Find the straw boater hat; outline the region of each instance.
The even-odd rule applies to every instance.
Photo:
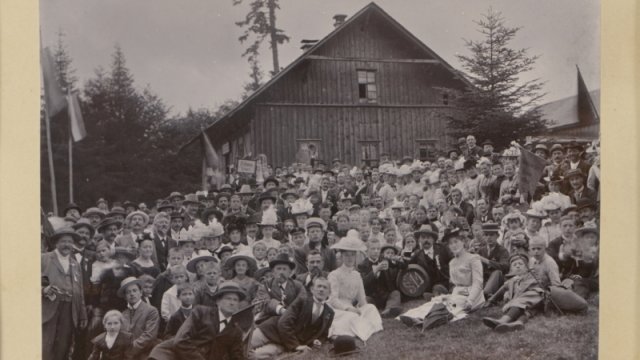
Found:
[[[319,227],[324,231],[326,230],[327,226],[327,224],[321,218],[317,217],[313,217],[311,218],[310,218],[305,221],[304,228],[307,230],[312,227]]]
[[[276,258],[269,262],[269,268],[272,269],[277,265],[280,264],[284,264],[288,266],[291,270],[295,270],[295,263],[288,258],[290,257],[286,254],[282,253],[276,256]]]
[[[91,207],[84,212],[83,216],[86,217],[87,217],[91,215],[97,215],[102,219],[106,217],[106,214],[102,211],[96,207]]]
[[[240,195],[253,195],[254,193],[255,192],[251,190],[251,186],[247,184],[243,184],[237,193]]]
[[[107,215],[107,217],[112,217],[115,215],[119,215],[123,216],[123,217],[127,215],[127,214],[124,208],[118,206],[114,206],[111,210]]]
[[[418,239],[420,234],[426,234],[431,236],[435,239],[437,239],[439,235],[437,231],[434,229],[432,224],[423,224],[418,230],[414,232],[414,236]]]
[[[130,213],[126,216],[125,221],[126,223],[130,222],[130,221],[133,217],[137,215],[142,217],[144,221],[144,227],[146,227],[148,225],[149,221],[149,216],[144,212],[136,210]]]
[[[234,269],[236,262],[240,260],[246,260],[248,267],[247,275],[250,276],[257,271],[257,264],[254,258],[250,256],[242,254],[233,254],[225,260],[223,267],[226,270],[230,271]]]
[[[527,210],[524,215],[528,218],[532,218],[543,219],[547,217],[548,216],[541,211],[537,209],[531,208]]]
[[[95,233],[95,229],[90,223],[88,219],[84,218],[80,218],[72,227],[74,230],[78,230],[78,229],[83,227],[87,228],[90,232],[90,236],[92,239]]]
[[[217,291],[213,295],[213,299],[217,299],[221,296],[228,293],[234,293],[238,295],[241,301],[246,298],[246,294],[244,290],[235,282],[231,281],[225,281],[220,284]]]
[[[331,246],[331,248],[336,250],[345,251],[366,252],[367,248],[363,241],[361,240],[358,232],[352,229],[348,231],[346,236],[340,239],[338,242]]]
[[[171,193],[168,198],[171,202],[172,201],[176,198],[177,198],[180,200],[184,200],[185,198],[185,197],[182,193],[175,191],[176,192],[171,192]]]
[[[117,296],[121,298],[125,298],[125,292],[128,287],[135,284],[136,285],[141,289],[142,289],[142,282],[135,277],[131,276],[126,278],[122,281],[120,286],[117,292]]]
[[[186,269],[190,272],[195,274],[197,271],[197,264],[204,261],[205,262],[213,262],[217,263],[218,261],[216,258],[210,255],[205,255],[201,256],[197,256],[191,259],[187,264]]]
[[[67,235],[72,237],[74,242],[75,242],[80,240],[80,236],[75,232],[73,228],[69,227],[63,227],[55,231],[55,233],[51,236],[50,240],[52,244],[56,244],[59,239]]]
[[[542,144],[537,144],[534,149],[534,151],[537,150],[541,150],[545,152],[547,154],[549,154],[549,151],[546,145]]]
[[[550,149],[549,152],[552,153],[556,151],[559,151],[564,153],[564,149],[562,145],[558,144],[553,144]]]
[[[263,212],[261,220],[258,224],[260,226],[270,226],[274,227],[277,225],[278,221],[277,213],[274,206],[271,206]]]
[[[96,230],[101,233],[104,228],[108,226],[115,225],[119,228],[122,226],[122,222],[113,218],[107,217],[100,222],[97,227]]]

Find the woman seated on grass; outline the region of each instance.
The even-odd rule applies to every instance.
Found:
[[[458,320],[464,318],[468,313],[477,309],[482,306],[485,300],[483,293],[483,274],[482,265],[479,255],[468,253],[467,248],[469,238],[461,234],[460,229],[455,228],[446,232],[443,238],[444,242],[449,248],[454,257],[449,264],[450,281],[454,286],[452,293],[435,297],[430,301],[416,308],[409,310],[398,318],[410,327],[421,325],[435,304],[444,304],[449,312],[453,315],[452,321]]]
[[[483,323],[490,328],[498,332],[508,332],[523,329],[525,321],[530,309],[534,308],[542,303],[544,292],[541,285],[529,269],[529,259],[527,255],[523,254],[515,254],[510,257],[510,272],[506,276],[512,276],[488,301],[484,306],[489,306],[498,302],[500,298],[504,298],[505,304],[502,309],[503,316],[498,319],[487,317],[483,318]]]
[[[328,277],[331,288],[331,295],[327,303],[335,310],[335,316],[328,335],[331,339],[338,336],[356,336],[365,342],[374,332],[382,330],[382,320],[375,306],[367,303],[363,280],[356,268],[357,253],[366,251],[366,246],[360,239],[357,231],[351,229],[347,235],[335,244],[331,248],[340,252],[342,264],[339,268],[331,272]]]

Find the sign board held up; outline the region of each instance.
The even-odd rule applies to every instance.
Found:
[[[238,167],[237,172],[239,173],[254,174],[256,169],[256,162],[251,160],[238,160]]]

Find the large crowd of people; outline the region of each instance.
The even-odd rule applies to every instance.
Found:
[[[542,311],[584,312],[589,298],[598,292],[599,204],[599,150],[596,144],[527,144],[525,148],[548,161],[534,196],[519,193],[519,148],[513,147],[496,153],[490,140],[479,146],[471,135],[441,157],[431,162],[405,157],[397,161],[382,153],[378,166],[346,165],[339,160],[274,168],[265,180],[232,175],[223,186],[186,194],[175,191],[151,206],[127,201],[109,203],[105,198],[86,209],[71,203],[59,217],[48,217],[54,233],[42,238],[42,322],[44,359],[203,359],[207,358],[270,359],[285,353],[311,351],[330,341],[333,353],[345,355],[355,350],[356,338],[365,343],[374,333],[383,331],[383,317],[427,330],[458,320],[483,307],[502,305],[502,317],[482,319],[488,331],[506,332],[523,329],[528,319]],[[237,318],[250,310],[253,326],[248,332]],[[421,298],[423,304],[407,310],[403,303]]]

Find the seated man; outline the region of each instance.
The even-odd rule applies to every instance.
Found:
[[[155,344],[156,346],[160,319],[157,309],[142,300],[142,286],[140,281],[134,277],[128,277],[122,281],[121,286],[117,293],[119,297],[124,297],[127,302],[127,309],[123,312],[123,316],[127,321],[127,325],[123,330],[132,334],[133,338],[132,349],[130,353],[132,359],[145,359]]]
[[[582,298],[587,299],[592,294],[599,290],[599,271],[598,258],[599,232],[596,227],[580,227],[575,232],[576,239],[570,247],[564,246],[561,250],[559,257],[561,259],[559,264],[562,282],[565,287],[572,290]]]
[[[322,254],[319,250],[315,249],[309,251],[306,260],[306,268],[310,271],[303,273],[295,275],[296,280],[300,281],[309,292],[310,290],[314,279],[321,276],[325,278],[329,275],[326,271],[323,271],[324,266]]]
[[[361,262],[358,266],[358,270],[361,274],[368,302],[374,304],[378,309],[382,309],[380,314],[382,318],[389,317],[394,317],[400,314],[401,310],[401,296],[400,292],[397,288],[396,282],[400,269],[405,269],[407,265],[399,254],[399,250],[393,245],[385,245],[381,247],[378,242],[368,243],[368,257]]]
[[[264,301],[257,316],[257,324],[272,316],[278,316],[283,314],[287,308],[298,298],[303,297],[307,297],[307,292],[302,284],[298,281],[291,279],[291,275],[295,267],[295,265],[286,254],[279,254],[276,258],[270,262],[270,268],[273,273],[272,279],[263,282],[259,286],[256,297],[256,301]]]
[[[419,230],[414,233],[417,239],[421,249],[414,253],[409,263],[421,266],[426,272],[429,278],[432,287],[426,289],[425,296],[429,298],[435,296],[448,293],[449,273],[449,262],[452,257],[449,252],[449,250],[441,245],[436,243],[439,235],[436,229],[430,224],[426,224],[421,226]]]
[[[310,290],[311,296],[304,298],[298,298],[284,313],[281,317],[272,317],[260,325],[252,334],[250,359],[269,359],[279,355],[285,351],[296,351],[301,352],[320,347],[323,341],[327,338],[329,329],[332,323],[334,315],[332,308],[325,303],[331,292],[330,284],[324,276],[314,277]]]
[[[481,246],[478,252],[483,265],[483,272],[485,284],[484,288],[485,298],[491,297],[504,283],[504,276],[509,268],[509,252],[502,246],[497,243],[499,232],[499,224],[495,223],[487,223],[482,225],[483,234],[486,242],[486,246]]]
[[[173,339],[166,340],[155,347],[149,356],[149,359],[161,360],[184,359],[196,360],[215,359],[224,359],[233,360],[245,358],[242,338],[243,332],[233,320],[233,314],[237,312],[239,302],[246,297],[245,292],[236,283],[229,281],[221,284],[215,296],[216,305],[211,307],[205,306],[196,306],[182,325]]]

